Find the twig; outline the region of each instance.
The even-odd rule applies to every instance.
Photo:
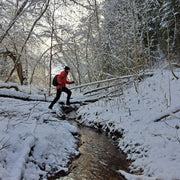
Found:
[[[175,115],[176,114],[170,113],[169,114],[169,115],[178,119],[180,119],[180,117]]]
[[[7,141],[3,143],[0,149],[0,151],[5,148],[11,145],[7,144],[7,143],[9,139],[7,139]],[[0,144],[4,139],[3,137],[0,141]]]
[[[179,143],[180,143],[180,139],[177,132],[177,128],[176,131],[176,138]]]
[[[172,113],[176,113],[180,111],[180,109],[174,109],[176,110],[172,110],[172,112],[167,111],[169,112],[165,113],[164,112],[161,116],[160,114],[160,118],[159,116],[158,118],[154,120],[154,122],[158,122],[162,120],[162,119],[167,117],[171,115]]]

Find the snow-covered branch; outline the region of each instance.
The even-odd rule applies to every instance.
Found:
[[[22,13],[24,8],[26,5],[28,1],[29,0],[25,0],[22,4],[18,11],[17,12],[15,16],[9,24],[5,31],[4,32],[0,37],[0,43],[1,43],[3,39],[4,39],[8,32],[12,27],[16,21]]]
[[[47,0],[47,2],[44,9],[41,13],[39,17],[37,18],[33,24],[27,37],[21,49],[21,53],[25,47],[25,46],[31,35],[35,26],[37,23],[39,21],[46,11],[49,5],[49,1],[51,0]]]

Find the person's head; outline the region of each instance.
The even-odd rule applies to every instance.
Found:
[[[70,67],[66,66],[64,67],[66,68],[64,68],[66,72],[69,72],[70,71]]]

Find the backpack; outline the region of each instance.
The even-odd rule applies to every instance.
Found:
[[[57,75],[55,75],[52,82],[53,86],[58,86],[59,85],[57,81],[57,76],[59,76],[59,74]],[[65,78],[65,74],[61,79],[61,80]]]
[[[53,86],[57,86],[58,85],[57,78],[58,75],[55,75],[52,82]]]

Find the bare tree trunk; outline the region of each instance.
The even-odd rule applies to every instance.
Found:
[[[138,55],[137,44],[136,33],[135,20],[134,13],[134,9],[132,0],[128,0],[130,1],[130,5],[132,13],[133,28],[134,39],[134,43],[135,55],[134,53],[135,57],[135,61],[136,73],[138,73]]]
[[[143,37],[143,31],[142,29],[141,36],[141,46],[142,56],[142,60],[144,63],[142,64],[144,71],[146,69],[146,65],[147,65],[145,54],[144,50]]]
[[[150,45],[149,33],[148,24],[148,20],[147,9],[146,0],[145,3],[146,7],[145,14],[146,18],[145,16],[146,27],[146,31],[148,46],[148,63],[150,69],[152,65],[151,58]]]
[[[169,40],[170,42],[169,34],[169,30],[167,20],[166,15],[164,11],[164,1],[162,7],[164,13],[165,23],[166,21],[167,32],[167,36],[168,40],[167,38],[168,42],[168,60],[170,69],[173,75],[176,79],[180,79],[174,74],[173,69],[171,64],[170,55],[170,44]]]
[[[49,71],[49,96],[51,93],[51,78],[52,70],[51,72],[52,68],[52,55],[53,57],[52,53],[53,43],[53,38],[54,28],[52,25],[51,38],[51,43],[50,54],[50,58]],[[53,17],[53,19],[54,19],[54,18]],[[54,22],[53,21],[53,23],[54,23]]]
[[[17,64],[16,62],[17,60],[16,59],[16,55],[11,52],[10,51],[6,49],[6,51],[4,52],[0,52],[0,55],[4,56],[2,57],[7,57],[8,56],[13,60],[14,64],[14,66],[5,82],[8,82],[12,75],[16,68],[18,76],[21,84],[22,84],[23,80],[22,68],[22,64],[20,63]]]
[[[76,42],[74,38],[75,53],[75,56],[77,65],[77,69],[78,77],[79,84],[81,84],[81,73],[79,63],[80,65],[77,53]]]
[[[25,76],[27,77],[25,77],[27,80],[27,86],[28,84],[28,58],[26,56],[25,61],[26,64],[25,69]],[[26,49],[25,52],[26,54]]]
[[[89,40],[93,33],[92,33],[91,18],[89,20],[88,34],[86,46],[86,57],[88,65],[88,76],[91,83],[93,80],[97,81],[97,79],[92,68],[90,67],[92,66],[90,62],[89,63],[88,52],[88,39],[90,43],[92,41],[90,40]],[[95,47],[94,45],[93,47]],[[92,53],[91,51],[90,53]]]
[[[89,58],[88,54],[89,56],[88,51],[88,47],[90,32],[90,24],[88,27],[87,39],[86,40],[86,45],[85,50],[86,54],[85,58],[86,56],[86,61],[88,64],[89,66],[89,61],[88,56]],[[92,80],[89,69],[88,67],[87,70],[89,82],[93,81]]]
[[[98,52],[100,59],[100,65],[98,62],[99,68],[99,72],[101,72],[100,75],[100,80],[102,80],[103,76],[104,64],[102,50],[102,46],[101,42],[102,43],[100,31],[100,26],[99,17],[97,5],[97,0],[94,0],[95,4],[95,9],[96,21],[97,25],[98,39]]]
[[[11,77],[14,72],[15,68],[15,65],[14,67],[11,71],[8,77],[5,81],[6,82],[8,82],[9,81]]]
[[[125,59],[125,68],[128,69],[128,48],[127,41],[127,37],[125,37],[123,36],[124,49],[123,48]],[[122,15],[121,19],[122,29],[121,27],[122,31],[122,36],[123,34],[124,36],[125,31],[124,24],[124,19]],[[120,10],[121,12],[119,13],[123,14],[123,8],[121,4],[121,1],[119,0],[118,1],[120,8],[121,6]]]

